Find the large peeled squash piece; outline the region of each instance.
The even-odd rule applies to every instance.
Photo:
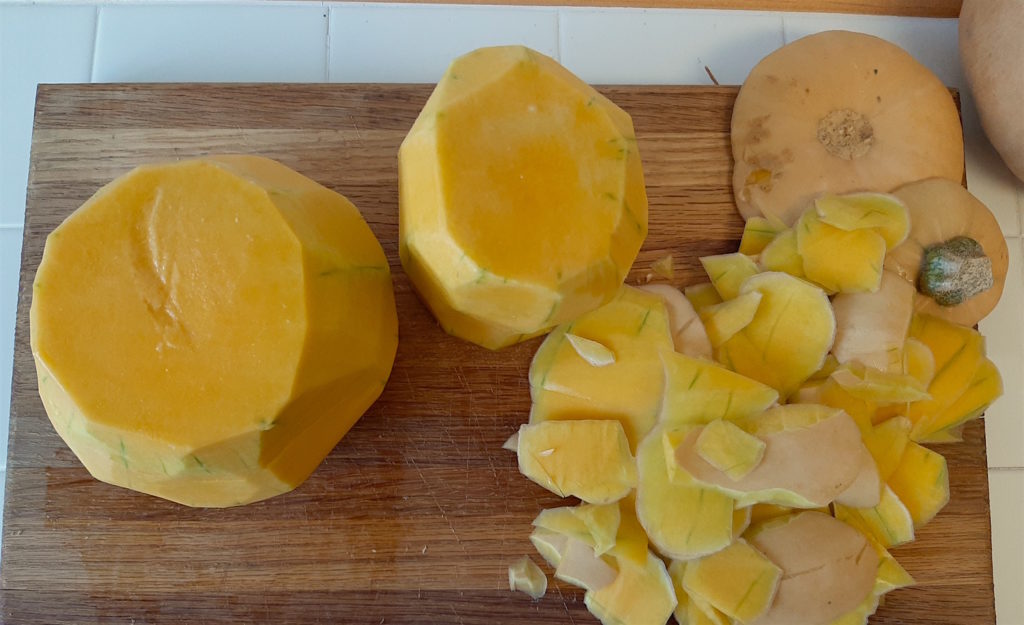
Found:
[[[887,192],[902,184],[937,175],[959,183],[963,175],[964,155],[962,132],[957,108],[948,90],[939,79],[904,50],[875,36],[845,31],[828,31],[804,37],[769,54],[750,72],[736,99],[731,124],[731,138],[734,161],[733,184],[737,205],[743,217],[763,216],[792,225],[815,196],[825,192],[838,194],[868,189]]]
[[[50,234],[35,280],[31,318],[31,343],[37,366],[40,394],[54,427],[93,475],[101,480],[193,506],[230,506],[259,500],[290,490],[303,481],[379,395],[389,375],[397,345],[397,321],[389,267],[381,247],[355,207],[338,194],[271,160],[250,156],[230,156],[141,167],[108,184]]]
[[[616,294],[647,233],[647,200],[632,122],[628,114],[551,59],[523,46],[482,48],[456,59],[438,84],[403,143],[399,152],[400,256],[411,281],[446,331],[494,350],[546,331],[605,303]]]

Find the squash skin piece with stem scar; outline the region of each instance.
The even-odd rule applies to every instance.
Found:
[[[36,278],[31,313],[31,341],[43,403],[55,428],[95,478],[192,506],[221,507],[244,504],[291,490],[305,479],[378,396],[389,376],[397,345],[397,321],[389,266],[381,247],[356,208],[343,197],[279,163],[258,156],[213,156],[200,159],[139,167],[105,186],[50,234]]]
[[[632,121],[627,113],[547,56],[521,46],[480,48],[456,59],[439,82],[399,150],[399,250],[402,264],[419,294],[447,332],[493,350],[545,332],[609,301],[616,295],[647,233],[647,199]]]
[[[824,192],[840,194],[868,189],[889,192],[900,185],[925,178],[942,177],[959,184],[964,172],[964,144],[958,111],[949,91],[935,75],[898,46],[869,35],[844,31],[828,31],[804,37],[769,54],[750,72],[736,99],[731,124],[734,193],[739,211],[746,218],[763,215],[792,225],[814,198]]]
[[[893,193],[907,206],[910,216],[911,228],[907,240],[892,250],[886,258],[886,266],[906,280],[918,286],[914,311],[939,317],[962,326],[973,326],[988,315],[1001,298],[1008,269],[1008,248],[1000,226],[989,209],[957,182],[941,179],[930,179],[912,183],[898,189]],[[972,270],[957,276],[958,264],[935,262],[929,273],[922,272],[927,251],[947,244],[959,237],[965,237],[980,247],[989,266],[985,271]],[[923,281],[939,290],[955,291],[960,288],[967,289],[944,306],[920,288]],[[992,285],[971,296],[966,295],[985,284]]]

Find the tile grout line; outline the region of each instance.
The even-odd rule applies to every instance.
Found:
[[[988,470],[990,472],[1011,473],[1020,473],[1024,476],[1024,466],[1001,466],[997,467],[989,467]]]
[[[96,62],[99,39],[99,29],[102,10],[102,6],[98,3],[95,7],[93,33],[93,42],[90,60],[90,83],[96,82]]]
[[[563,63],[564,54],[563,53],[563,35],[562,30],[563,26],[563,22],[562,18],[564,7],[560,7],[555,10],[556,27],[555,31],[556,43],[555,49],[556,49],[558,56],[557,60],[560,64]]]
[[[320,5],[326,9],[325,18],[326,22],[325,27],[325,57],[324,82],[331,83],[331,24],[334,8],[333,3],[323,2]]]

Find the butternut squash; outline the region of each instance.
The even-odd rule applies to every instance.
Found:
[[[288,491],[303,481],[380,394],[390,373],[397,345],[397,320],[389,266],[382,249],[357,209],[344,197],[269,159],[251,156],[224,156],[140,167],[105,186],[50,234],[33,286],[31,341],[43,403],[55,429],[97,479],[193,506],[221,507],[248,503]]]

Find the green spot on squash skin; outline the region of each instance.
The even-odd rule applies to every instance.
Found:
[[[637,217],[633,212],[628,202],[624,200],[622,203],[623,209],[634,225],[635,229],[640,233],[643,233],[644,228]]]
[[[120,458],[126,470],[130,467],[126,456],[126,447],[123,439],[120,439]]]
[[[734,391],[730,390],[725,407],[723,413],[723,418],[730,413],[729,412],[734,396]]]
[[[169,475],[169,474],[166,468],[165,464],[162,459],[159,459],[160,464],[162,471],[165,475]]]
[[[596,96],[591,96],[586,103],[586,107],[590,107],[594,104],[596,100]]]
[[[486,269],[480,269],[479,274],[476,278],[473,283],[478,284],[484,281],[487,277],[489,273]]]
[[[616,201],[619,199],[618,198],[614,193],[610,192],[603,192],[603,197],[612,201]]]
[[[191,457],[197,465],[200,468],[207,473],[212,473],[208,467],[194,454],[189,457]]]
[[[638,335],[643,330],[646,324],[651,313],[651,310],[647,310],[638,328],[637,333]]]
[[[557,310],[559,303],[557,301],[552,304],[552,306],[548,314],[545,318],[543,323],[546,323],[551,320],[554,316]]]
[[[698,369],[696,373],[688,386],[688,390],[692,390],[696,385],[698,381],[701,377],[703,373],[704,369]]]
[[[377,265],[352,265],[345,267],[332,267],[324,270],[319,273],[319,277],[330,277],[355,272],[383,272],[389,269],[385,266]]]

